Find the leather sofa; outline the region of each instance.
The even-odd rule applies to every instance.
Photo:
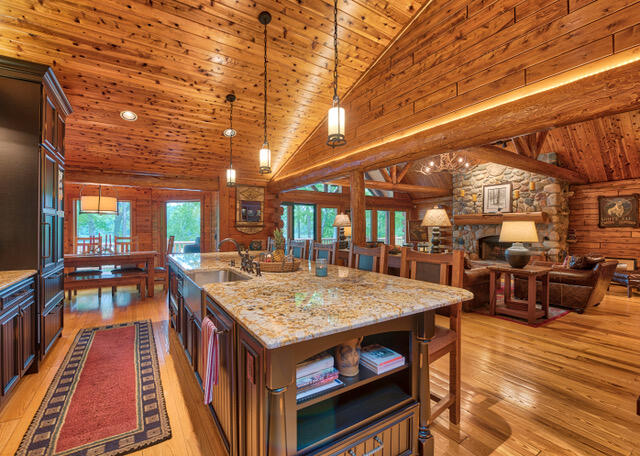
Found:
[[[603,300],[617,266],[617,261],[603,261],[596,263],[591,269],[572,269],[546,262],[535,262],[531,263],[552,267],[549,277],[550,282],[549,297],[550,305],[569,308],[581,313],[589,306],[596,306]],[[514,294],[518,298],[524,299],[527,295],[527,279],[515,278]],[[542,282],[538,279],[537,288],[537,299],[541,301],[542,289]]]

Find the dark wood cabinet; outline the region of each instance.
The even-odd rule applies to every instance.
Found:
[[[213,390],[211,406],[214,412],[214,417],[224,442],[230,454],[234,454],[233,450],[237,432],[236,422],[237,406],[235,401],[237,388],[235,374],[236,370],[235,335],[234,320],[224,312],[214,301],[207,297],[206,299],[207,315],[213,322],[220,333],[218,338],[219,344],[219,358],[220,364],[218,380],[218,384],[213,386]],[[200,375],[204,378],[204,372]]]
[[[72,109],[52,70],[46,66],[0,56],[0,164],[0,212],[9,223],[0,224],[0,242],[9,248],[0,249],[0,270],[37,270],[39,290],[31,304],[17,310],[19,315],[36,316],[36,325],[22,325],[20,335],[25,338],[21,346],[20,359],[28,363],[34,353],[37,364],[61,332],[63,317],[63,282],[62,273],[64,265],[64,147],[66,120]]]
[[[36,278],[32,276],[8,287],[0,291],[0,404],[3,404],[9,394],[22,376],[38,366],[36,360],[37,356],[37,317],[36,300],[38,295]]]
[[[265,394],[264,375],[265,371],[264,358],[264,348],[247,332],[241,327],[238,331],[238,361],[237,365],[238,379],[238,454],[242,456],[265,456],[265,448],[263,444],[265,440],[265,412],[262,406],[266,403]]]
[[[18,304],[14,305],[0,317],[0,342],[2,346],[0,349],[0,353],[2,357],[2,364],[1,387],[3,395],[7,395],[14,386],[20,377],[22,370],[20,355],[20,328],[21,324]]]
[[[43,356],[48,353],[62,331],[64,318],[63,310],[64,308],[64,298],[62,300],[49,307],[44,309],[41,320],[42,329],[41,350]]]

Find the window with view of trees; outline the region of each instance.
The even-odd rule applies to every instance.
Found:
[[[166,202],[166,224],[167,238],[174,235],[174,252],[179,253],[183,252],[186,245],[195,245],[199,243],[201,227],[201,205],[200,201],[184,201],[180,202]]]
[[[281,219],[283,223],[282,232],[285,239],[288,238],[289,234],[289,230],[288,215],[289,215],[288,208],[287,206],[283,206],[283,212],[281,218]]]
[[[388,221],[388,215],[389,215],[388,211],[382,211],[378,210],[377,213],[377,241],[380,242],[387,243]]]
[[[106,214],[80,213],[80,201],[76,200],[76,238],[81,238],[93,236],[101,236],[104,240],[109,234],[113,239],[117,236],[122,237],[131,237],[131,202],[127,201],[118,201],[118,214]]]
[[[315,205],[311,204],[293,204],[293,239],[315,239]]]
[[[325,241],[330,242],[337,240],[337,228],[333,227],[333,224],[338,212],[337,208],[321,208],[320,212],[321,218],[321,241]]]
[[[395,223],[394,227],[395,245],[401,246],[406,243],[406,212],[395,211],[394,215]]]
[[[371,243],[372,239],[372,227],[371,222],[372,216],[372,212],[371,210],[367,210],[365,211],[366,227],[366,241]]]

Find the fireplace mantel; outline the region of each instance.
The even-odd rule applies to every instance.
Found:
[[[503,220],[518,221],[532,221],[536,223],[548,223],[548,214],[544,212],[529,212],[525,213],[515,213],[493,214],[459,214],[454,216],[453,225],[495,225],[502,224]]]

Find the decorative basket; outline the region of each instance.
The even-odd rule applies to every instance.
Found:
[[[294,272],[298,270],[301,263],[299,259],[294,259],[293,262],[289,261],[281,262],[271,262],[259,261],[261,272],[272,272],[277,273]]]

